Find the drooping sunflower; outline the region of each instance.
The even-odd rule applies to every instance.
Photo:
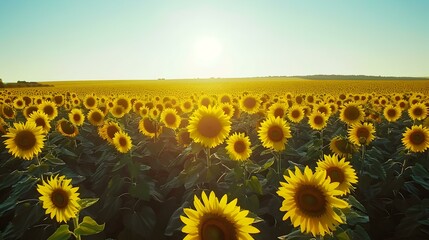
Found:
[[[1,106],[0,113],[2,114],[5,119],[15,119],[16,113],[15,109],[11,106],[7,105],[9,104],[4,104],[2,105]]]
[[[231,127],[231,123],[228,117],[224,113],[222,109],[218,107],[211,107],[213,106],[206,107],[202,106],[195,111],[190,118],[187,128],[190,134],[190,136],[195,142],[200,143],[204,146],[210,148],[215,147],[223,142],[228,135],[230,131]]]
[[[104,121],[104,117],[105,117],[102,111],[96,108],[92,109],[91,109],[87,115],[87,118],[92,125],[96,126],[100,126],[102,125]]]
[[[45,134],[46,134],[50,131],[51,127],[49,118],[48,117],[43,111],[39,110],[36,110],[38,111],[32,113],[29,117],[27,121],[28,122],[33,122],[37,125],[35,126],[40,126]]]
[[[176,138],[178,145],[186,147],[190,145],[188,144],[191,144],[192,140],[190,137],[189,131],[185,128],[181,128],[176,134]]]
[[[121,130],[117,132],[116,132],[113,138],[113,143],[115,147],[117,150],[118,151],[122,153],[127,153],[132,147],[132,141],[130,136],[125,132]]]
[[[35,105],[32,105],[25,107],[23,111],[24,116],[27,120],[29,118],[32,113],[37,111],[40,109]]]
[[[39,197],[39,199],[42,203],[43,208],[46,209],[46,214],[49,214],[51,219],[55,218],[58,223],[67,222],[71,218],[75,218],[80,209],[80,206],[78,202],[80,200],[78,191],[79,187],[73,187],[71,184],[71,179],[67,179],[63,176],[56,175],[55,177],[52,176],[46,180],[46,181],[42,179],[42,184],[37,184],[37,190],[42,196]]]
[[[55,95],[53,98],[53,101],[56,105],[58,107],[63,106],[65,102],[64,96],[61,94],[57,94],[59,95]]]
[[[408,149],[413,152],[422,152],[427,151],[425,150],[429,148],[429,129],[420,125],[414,125],[410,128],[407,128],[405,132],[403,135],[402,142],[406,149]]]
[[[78,129],[74,124],[67,120],[63,118],[57,122],[57,124],[56,128],[59,133],[64,136],[70,137],[74,137],[78,135],[79,134],[79,130]]]
[[[337,137],[332,138],[329,146],[331,151],[336,154],[342,157],[347,157],[355,152],[355,146],[352,144],[345,138],[339,136],[335,136]]]
[[[86,109],[93,109],[97,108],[98,103],[97,98],[93,95],[86,95],[83,100],[83,105],[84,105]]]
[[[162,132],[162,127],[157,121],[152,119],[149,117],[143,117],[139,122],[139,131],[144,135],[150,138],[158,138]]]
[[[104,123],[103,126],[98,129],[99,136],[106,140],[110,143],[113,144],[113,139],[116,133],[120,131],[121,131],[121,129],[119,125],[115,122],[111,121],[108,121]]]
[[[241,110],[250,114],[253,114],[259,111],[260,104],[260,100],[257,97],[250,94],[247,95],[242,97],[240,101],[240,106]]]
[[[355,171],[351,165],[350,162],[345,160],[345,158],[338,159],[338,155],[324,155],[324,159],[317,162],[316,171],[326,171],[326,177],[329,177],[331,182],[338,182],[339,184],[336,190],[342,191],[342,195],[348,194],[353,188],[352,184],[356,184],[358,182],[358,178]]]
[[[328,118],[325,114],[318,111],[313,111],[310,115],[308,121],[309,124],[312,129],[317,130],[321,130],[325,128],[327,126]]]
[[[228,151],[227,152],[232,160],[241,161],[247,160],[250,156],[252,152],[250,148],[251,144],[249,137],[247,136],[243,133],[234,133],[226,140],[227,146],[224,148]]]
[[[140,113],[140,109],[144,106],[144,102],[141,100],[137,100],[133,103],[133,107],[132,108],[135,113]]]
[[[402,114],[402,109],[398,106],[388,105],[384,108],[383,113],[383,114],[386,120],[390,122],[395,122],[400,118]]]
[[[423,103],[417,103],[412,105],[411,105],[409,109],[408,108],[408,113],[411,119],[414,120],[421,120],[425,119],[428,115],[428,110],[427,106]]]
[[[359,123],[353,124],[349,130],[348,135],[350,142],[358,146],[359,146],[363,145],[361,144],[368,145],[375,139],[375,129],[373,124],[365,122],[366,123]]]
[[[247,210],[242,210],[237,204],[237,199],[228,202],[226,193],[219,201],[212,190],[208,197],[203,191],[201,196],[202,202],[195,194],[194,199],[194,204],[195,210],[191,208],[184,208],[184,215],[180,216],[180,218],[185,225],[181,230],[186,234],[184,240],[219,239],[223,239],[250,240],[254,238],[249,234],[259,233],[258,229],[251,225],[254,221],[254,218],[248,217],[249,211]]]
[[[124,95],[120,95],[122,96],[118,96],[115,100],[115,105],[121,105],[123,108],[125,113],[129,113],[132,107],[132,106],[130,98]]]
[[[160,117],[162,122],[166,125],[165,126],[174,130],[178,128],[181,122],[181,117],[178,115],[176,110],[172,108],[167,108],[163,110]]]
[[[35,155],[39,154],[44,146],[44,138],[43,129],[35,124],[34,122],[28,122],[28,120],[25,124],[21,123],[14,123],[14,127],[8,128],[8,133],[2,137],[8,138],[4,142],[7,149],[9,149],[8,152],[12,154],[14,157],[18,157],[27,160],[31,160]]]
[[[353,103],[348,103],[343,106],[340,111],[340,120],[344,122],[349,125],[360,122],[364,120],[364,112],[360,105]]]
[[[335,196],[343,194],[337,189],[339,182],[331,182],[326,177],[326,171],[321,171],[314,173],[307,165],[303,173],[299,168],[295,166],[295,173],[288,169],[289,176],[284,175],[285,182],[280,182],[281,186],[277,192],[278,195],[284,198],[280,210],[286,212],[282,220],[290,218],[294,228],[299,226],[302,233],[310,233],[314,236],[328,234],[335,230],[336,226],[344,222],[334,210],[334,208],[344,208],[348,207],[348,203]]]
[[[269,107],[268,112],[269,115],[274,115],[272,116],[277,117],[284,118],[286,116],[287,110],[287,105],[284,103],[278,102],[273,104]]]
[[[292,137],[291,133],[290,128],[285,120],[279,117],[275,118],[273,116],[269,116],[262,122],[258,131],[258,135],[264,147],[272,149],[276,151],[281,151],[285,149],[285,145],[288,139]]]
[[[48,116],[49,120],[51,120],[55,119],[58,115],[58,111],[56,106],[55,103],[49,101],[45,101],[40,105],[39,106],[39,110],[41,110]]]
[[[73,109],[72,109],[68,115],[70,122],[77,126],[82,126],[84,122],[85,118],[85,116],[82,111],[81,109],[75,108]]]
[[[290,108],[287,115],[289,120],[295,123],[299,123],[304,117],[305,116],[304,111],[301,106],[295,104],[291,107]]]

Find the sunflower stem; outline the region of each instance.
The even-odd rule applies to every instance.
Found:
[[[323,156],[323,128],[320,132],[321,144],[320,146],[321,156]]]
[[[364,168],[365,164],[365,144],[361,144],[361,159],[362,165],[360,171],[360,175],[364,174],[363,173]]]
[[[282,167],[281,164],[281,154],[280,152],[278,153],[274,153],[275,157],[277,161],[277,172],[279,176],[280,178],[282,174],[281,171]]]
[[[406,167],[407,162],[408,158],[406,157],[405,157],[403,162],[402,165],[401,169],[400,176],[402,175]]]
[[[74,228],[75,230],[79,225],[78,218],[79,220],[79,214],[78,212],[75,218],[73,218],[73,222]],[[78,234],[75,235],[77,240],[81,240],[81,236]]]
[[[208,146],[206,153],[207,167],[207,169],[209,169],[211,165],[210,158],[210,149]]]

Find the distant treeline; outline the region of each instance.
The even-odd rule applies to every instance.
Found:
[[[30,82],[22,81],[18,81],[15,83],[3,83],[1,80],[0,82],[0,88],[4,87],[5,88],[17,88],[34,87],[52,87],[53,85],[42,84],[37,82]]]
[[[429,78],[421,77],[405,77],[385,76],[378,76],[358,75],[306,75],[302,76],[290,76],[292,77],[308,79],[321,80],[429,80]]]

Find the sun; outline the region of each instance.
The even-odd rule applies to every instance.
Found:
[[[193,52],[194,50],[194,59],[199,65],[204,66],[211,66],[217,63],[219,60],[221,56],[223,49],[222,43],[220,42],[218,38],[214,37],[205,36],[203,37],[197,38],[195,42]]]

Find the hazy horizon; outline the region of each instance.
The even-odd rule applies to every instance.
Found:
[[[166,2],[152,1],[83,1],[63,2],[22,0],[22,1],[0,1],[0,76],[5,82],[28,81],[92,80],[119,79],[135,80],[221,78],[311,75],[322,74],[418,77],[429,77],[429,16],[426,12],[429,7],[429,2],[416,0],[404,1],[397,0],[365,1],[252,1],[252,5],[247,1],[170,1]]]

